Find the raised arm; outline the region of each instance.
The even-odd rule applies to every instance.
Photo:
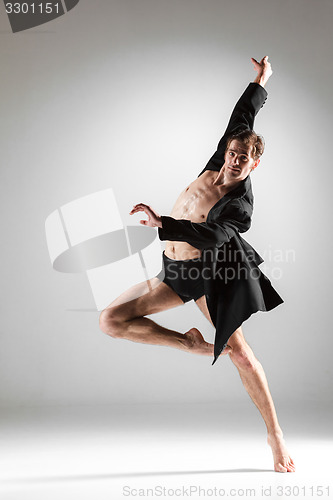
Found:
[[[228,124],[223,136],[218,144],[217,150],[208,162],[204,169],[200,172],[199,177],[205,170],[212,170],[219,171],[224,163],[224,157],[227,139],[231,135],[236,134],[242,130],[249,129],[253,130],[255,116],[264,104],[267,98],[267,93],[264,87],[272,73],[271,65],[268,61],[268,56],[266,56],[259,62],[251,58],[254,68],[257,73],[255,80],[251,83],[248,86],[236,104],[232,113]]]

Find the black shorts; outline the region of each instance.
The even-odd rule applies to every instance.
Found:
[[[185,303],[191,300],[196,300],[204,295],[204,280],[202,274],[203,265],[202,258],[185,260],[175,260],[168,257],[163,253],[163,260],[164,272],[163,271],[157,276],[161,279],[164,273],[164,278],[163,282],[167,284],[173,290],[174,290],[183,301]]]

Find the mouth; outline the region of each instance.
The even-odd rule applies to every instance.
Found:
[[[238,168],[229,166],[228,168],[233,171],[238,172],[240,172],[240,169]]]

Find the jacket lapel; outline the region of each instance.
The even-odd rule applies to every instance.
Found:
[[[221,213],[227,203],[231,200],[239,198],[244,198],[246,202],[250,204],[253,208],[253,197],[252,186],[250,176],[249,174],[245,179],[240,182],[239,185],[225,195],[212,207],[207,216],[207,223],[211,220],[216,212],[219,214]]]

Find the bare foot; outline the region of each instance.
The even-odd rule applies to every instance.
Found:
[[[289,454],[284,441],[282,432],[274,434],[268,435],[267,442],[271,446],[273,454],[274,462],[274,470],[277,472],[295,472],[295,466],[293,461]]]
[[[185,333],[185,337],[188,349],[189,352],[202,355],[206,355],[213,356],[214,354],[214,344],[209,343],[205,341],[203,336],[197,328],[192,328],[187,332]],[[231,351],[231,347],[226,347],[222,354],[226,354]]]

